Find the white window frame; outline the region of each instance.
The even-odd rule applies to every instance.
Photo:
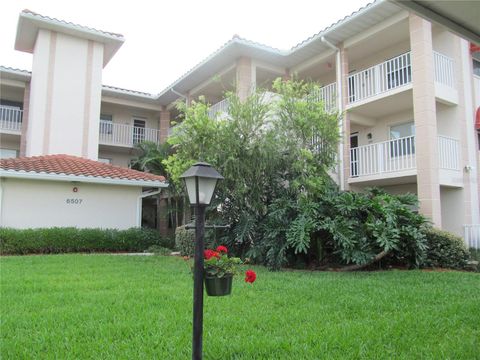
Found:
[[[415,124],[413,120],[410,121],[393,124],[392,123],[389,127],[389,139],[391,140],[395,140],[402,139],[406,137],[415,136],[416,133],[415,128]],[[408,155],[415,154],[415,142],[411,143],[412,142],[404,142],[405,146],[402,148],[401,153],[399,152],[397,148],[394,147],[393,142],[390,142],[390,155],[393,159],[393,157],[404,156]],[[398,126],[406,125],[409,124],[413,124],[413,134],[398,138],[393,138],[392,135],[392,128]]]

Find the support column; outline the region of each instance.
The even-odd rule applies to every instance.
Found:
[[[347,50],[342,43],[340,50],[340,56],[339,54],[340,65],[337,72],[337,81],[341,83],[338,89],[341,89],[338,101],[342,117],[341,124],[341,130],[342,132],[340,142],[340,148],[344,151],[340,155],[342,158],[339,165],[340,167],[340,187],[345,190],[349,190],[350,189],[348,181],[350,174],[350,121],[348,112],[345,110],[348,103],[348,75],[349,71],[348,54]]]
[[[186,94],[186,100],[185,98],[186,106],[189,107],[190,107],[193,99],[190,93],[190,92],[189,90]]]
[[[236,90],[237,94],[241,101],[245,101],[250,94],[251,94],[255,87],[256,78],[256,74],[251,58],[245,57],[241,57],[237,60],[236,69]]]
[[[465,40],[455,36],[455,85],[458,92],[459,98],[457,109],[459,114],[460,143],[462,156],[461,161],[461,170],[463,173],[464,207],[464,215],[463,224],[476,224],[480,223],[480,216],[478,177],[476,169],[477,165],[476,155],[478,147],[476,143],[475,122],[475,114],[474,91],[472,75],[472,61],[469,49],[469,43]]]
[[[160,113],[159,125],[160,135],[160,139],[159,139],[161,144],[165,143],[168,136],[168,134],[170,126],[170,111],[168,111],[164,108]]]
[[[431,23],[411,13],[409,18],[410,32],[413,93],[414,118],[416,135],[416,148],[417,186],[418,197],[420,204],[420,212],[431,220],[436,227],[441,228],[442,223],[441,212],[437,140],[437,129],[434,70]]]
[[[22,126],[21,130],[20,147],[20,157],[22,157],[26,156],[27,133],[28,129],[29,110],[30,102],[30,82],[27,82],[25,88],[24,92],[23,105]]]

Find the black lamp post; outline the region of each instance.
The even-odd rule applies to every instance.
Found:
[[[194,266],[193,316],[192,360],[202,360],[203,309],[203,292],[204,270],[204,257],[203,253],[204,249],[205,213],[206,207],[210,204],[217,182],[223,178],[218,172],[207,163],[197,162],[181,176],[185,182],[190,204],[195,206],[195,243]]]

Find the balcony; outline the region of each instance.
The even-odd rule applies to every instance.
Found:
[[[224,116],[228,111],[229,106],[229,102],[228,99],[224,99],[219,102],[218,102],[211,106],[208,112],[209,117],[214,118],[217,116]]]
[[[313,99],[317,101],[322,101],[326,112],[331,113],[337,111],[338,107],[337,102],[336,86],[336,82],[334,82],[318,89],[313,95]],[[213,118],[217,116],[224,117],[228,111],[229,105],[228,99],[224,99],[212,105],[211,105],[208,113],[209,117]],[[263,100],[268,103],[278,95],[273,92],[267,91],[263,93]]]
[[[411,177],[416,175],[415,135],[401,138],[357,147],[350,149],[350,178],[349,182],[356,183],[373,180],[388,179],[402,177]],[[460,145],[457,139],[444,136],[437,136],[440,177],[440,182],[442,185],[461,186],[458,182],[460,170]]]
[[[316,101],[323,101],[325,110],[328,114],[338,110],[337,99],[337,86],[336,82],[335,82],[320,88],[314,95]]]
[[[99,135],[99,144],[127,147],[134,147],[135,145],[144,141],[149,141],[159,143],[160,141],[160,130],[155,129],[140,127],[129,125],[112,123],[111,121],[100,120]]]
[[[411,88],[412,79],[411,58],[410,51],[394,58],[348,76],[348,100],[350,105],[354,105],[375,99],[384,94],[393,94]],[[457,103],[456,97],[454,73],[454,60],[438,52],[434,52],[434,73],[437,98],[447,103]]]
[[[0,105],[0,132],[10,134],[16,135],[20,135],[22,126],[23,111],[16,107],[7,106],[3,105]]]

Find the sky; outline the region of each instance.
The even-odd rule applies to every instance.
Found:
[[[369,0],[236,0],[179,0],[175,1],[155,0],[76,0],[3,0],[0,6],[2,18],[0,22],[0,65],[29,70],[32,66],[32,55],[14,50],[14,43],[19,13],[25,8],[40,14],[98,29],[123,34],[126,41],[103,71],[102,84],[157,94],[237,34],[241,37],[284,50],[288,49],[369,3]]]

